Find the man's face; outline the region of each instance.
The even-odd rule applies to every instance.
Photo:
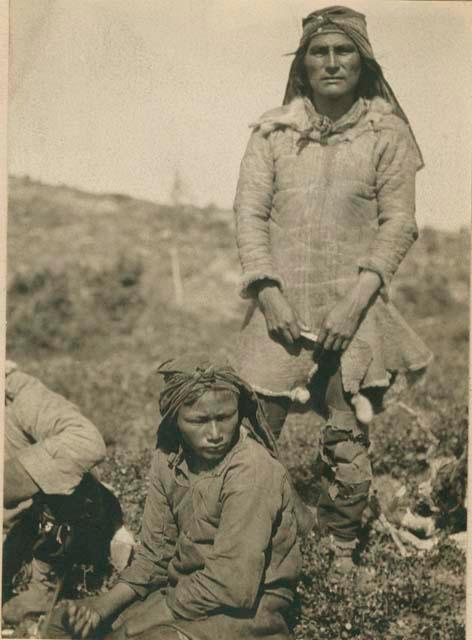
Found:
[[[207,391],[192,404],[180,408],[177,417],[177,425],[185,443],[200,461],[207,463],[217,463],[225,456],[232,446],[238,431],[239,425],[238,396],[230,391],[226,390],[211,389]]]
[[[318,97],[335,100],[346,97],[350,94],[354,97],[361,73],[362,63],[360,55],[353,41],[346,35],[335,33],[319,34],[311,40],[304,58],[305,69],[309,83],[311,87],[314,100]]]

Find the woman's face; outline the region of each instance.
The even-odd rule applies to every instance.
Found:
[[[312,92],[313,99],[320,98],[324,99],[335,100],[352,96],[353,101],[361,73],[362,63],[360,55],[356,46],[348,36],[337,33],[327,33],[315,36],[310,42],[304,60],[305,70]]]
[[[208,463],[215,463],[221,460],[232,447],[239,425],[238,396],[230,391],[218,389],[209,389],[192,404],[182,406],[179,410],[177,417],[177,425],[184,441],[200,461]]]

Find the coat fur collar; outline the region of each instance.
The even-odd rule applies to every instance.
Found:
[[[317,113],[308,99],[303,97],[296,97],[289,104],[267,111],[255,122],[249,126],[255,130],[259,130],[265,137],[277,130],[291,129],[297,132],[306,134],[311,131],[313,139],[319,138],[318,131],[328,123],[330,133],[340,133],[349,129],[362,121],[376,128],[391,127],[394,121],[400,122],[400,118],[394,115],[392,107],[389,103],[380,97],[376,97],[371,100],[360,98],[347,113],[337,121],[333,122]]]

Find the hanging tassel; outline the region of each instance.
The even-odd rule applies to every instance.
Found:
[[[374,414],[372,406],[370,402],[366,397],[359,393],[356,393],[352,398],[351,402],[354,407],[356,417],[358,421],[364,424],[368,424],[372,421]]]
[[[293,401],[302,404],[306,404],[310,399],[310,393],[308,389],[304,387],[297,387],[291,391],[291,396]]]

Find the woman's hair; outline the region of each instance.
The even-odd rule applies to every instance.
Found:
[[[197,388],[190,392],[183,402],[181,406],[190,406],[196,403],[197,400],[203,396],[201,389]],[[226,387],[216,385],[207,389],[206,388],[206,392],[211,391],[219,392],[220,394],[224,394],[239,397],[239,394],[235,391]]]
[[[291,67],[289,80],[283,104],[287,104],[296,96],[302,96],[311,97],[312,90],[307,77],[304,59],[310,43],[309,40],[305,46],[301,47],[296,53]],[[356,97],[362,97],[370,99],[380,94],[378,86],[381,71],[379,65],[375,60],[366,58],[359,52],[361,59],[361,72],[358,84]]]

